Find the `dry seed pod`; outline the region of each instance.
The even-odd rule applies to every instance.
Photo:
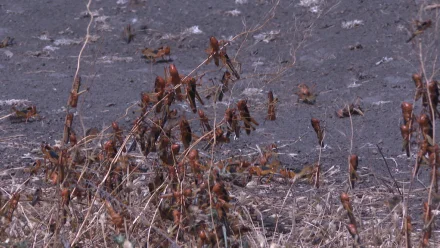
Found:
[[[324,147],[324,143],[323,141],[324,137],[324,133],[320,125],[320,121],[318,119],[314,118],[312,118],[311,121],[312,126],[317,136],[319,144],[322,147]]]

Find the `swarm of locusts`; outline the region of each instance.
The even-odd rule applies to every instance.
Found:
[[[223,100],[230,92],[231,86],[241,79],[239,64],[228,55],[226,48],[230,43],[210,36],[204,66],[208,67],[212,60],[221,76],[213,90],[202,81],[203,75],[185,75],[180,73],[177,65],[171,63],[171,47],[164,45],[156,49],[146,48],[142,50],[143,56],[157,66],[156,62],[166,63],[163,75],[156,75],[151,91],[141,92],[138,107],[134,112],[136,118],[128,128],[115,121],[102,132],[95,128],[79,132],[77,116],[75,114],[81,95],[89,90],[81,85],[81,79],[79,75],[74,78],[68,99],[61,143],[57,145],[42,143],[40,148],[42,159],[37,160],[26,170],[30,177],[42,176],[47,184],[54,187],[52,192],[38,188],[29,197],[32,206],[44,205],[54,210],[47,226],[50,233],[62,233],[67,226],[80,233],[79,227],[87,220],[88,209],[102,213],[100,223],[106,222],[112,233],[125,234],[135,228],[151,230],[148,242],[152,246],[168,247],[177,244],[191,243],[198,247],[237,246],[241,241],[240,236],[252,229],[238,218],[233,199],[229,192],[232,186],[244,187],[256,176],[259,183],[270,183],[274,178],[284,181],[304,179],[319,188],[320,164],[314,163],[296,171],[284,168],[277,155],[278,148],[274,143],[262,149],[257,155],[244,158],[239,156],[213,158],[208,154],[222,151],[219,147],[250,135],[256,135],[259,122],[254,115],[253,102],[246,99],[234,100],[219,116],[206,110],[207,102],[211,101],[215,104]],[[22,191],[13,192],[2,208],[2,213],[8,222],[12,222],[20,202],[26,200]],[[270,90],[267,94],[267,112],[265,120],[276,121],[278,100]],[[306,84],[301,84],[297,93],[301,101],[312,105],[316,100],[316,94]],[[36,107],[32,106],[22,110],[13,107],[14,114],[27,122],[37,116]],[[316,133],[320,147],[324,147],[325,130],[318,119],[312,118],[311,123]],[[127,44],[133,41],[135,30],[129,25],[124,28],[122,37]],[[156,214],[147,220],[135,203],[156,210]],[[142,192],[142,184],[147,184],[148,191]],[[357,104],[353,104],[354,111],[361,109]],[[428,124],[424,124],[427,135],[429,135]],[[356,170],[357,164],[352,163],[351,170]],[[353,175],[350,179],[353,186],[356,179]],[[93,144],[99,149],[89,149]],[[58,200],[47,201],[53,197]],[[420,119],[419,123],[428,122]]]

